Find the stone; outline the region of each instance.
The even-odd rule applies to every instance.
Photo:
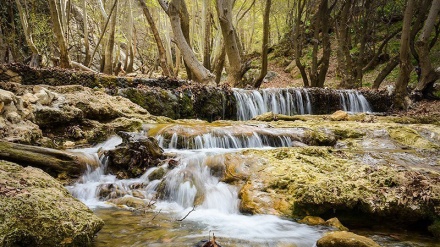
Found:
[[[335,218],[328,219],[325,223],[325,225],[332,227],[333,227],[342,231],[348,231],[349,229],[343,225],[342,224],[339,220],[338,218],[334,217]]]
[[[43,90],[38,91],[34,96],[38,98],[38,102],[43,105],[50,105],[52,103],[52,99],[48,92],[47,91],[42,89]]]
[[[310,225],[324,225],[326,223],[325,220],[320,217],[314,216],[307,216],[302,219],[303,220],[297,221],[300,223]]]
[[[25,102],[30,102],[28,103],[34,104],[40,99],[33,94],[31,93],[27,93],[23,95],[22,98]]]
[[[20,122],[21,120],[21,119],[20,115],[16,112],[8,112],[5,117],[5,118],[13,124],[16,124]]]
[[[149,175],[148,177],[149,181],[158,180],[162,179],[165,175],[166,174],[166,170],[164,168],[160,167],[159,167],[150,174]]]
[[[332,232],[326,235],[317,241],[317,247],[380,247],[379,245],[372,240],[366,237],[355,234],[350,232],[345,231],[342,231],[338,232]]]
[[[30,166],[24,167],[8,162],[0,161],[0,208],[2,209],[0,215],[0,246],[86,246],[91,245],[93,237],[103,226],[104,222],[96,216],[93,213],[88,207],[71,195],[63,185],[41,170]]]
[[[16,96],[11,92],[4,90],[0,89],[0,102],[2,102],[6,105],[10,104],[11,102],[15,101]]]
[[[343,121],[348,120],[348,113],[344,111],[340,110],[339,110],[335,112],[330,116],[330,119],[333,121]]]

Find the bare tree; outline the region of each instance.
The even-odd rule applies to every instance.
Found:
[[[65,68],[71,68],[70,58],[69,57],[67,43],[66,39],[65,39],[63,27],[61,21],[61,16],[58,14],[61,12],[59,12],[57,4],[55,0],[49,0],[49,4],[51,16],[52,21],[55,35],[57,39],[58,44],[60,53],[60,67]]]
[[[396,83],[394,102],[394,107],[397,109],[405,109],[408,107],[407,94],[408,96],[407,87],[412,67],[410,60],[410,38],[411,22],[413,17],[414,7],[414,0],[407,0],[404,16],[402,31],[401,39],[400,54],[400,70],[397,82]]]
[[[196,80],[199,82],[210,85],[214,85],[214,75],[202,65],[189,45],[182,29],[181,17],[182,9],[181,9],[184,5],[184,0],[172,0],[167,4],[165,1],[159,0],[159,2],[162,7],[168,15],[170,19],[171,25],[173,32],[175,41],[177,45],[181,52],[183,58],[186,64],[194,75]]]
[[[264,13],[263,24],[264,22],[263,31],[262,54],[262,66],[260,74],[256,81],[255,80],[254,87],[258,89],[261,85],[267,73],[268,61],[268,51],[269,37],[270,21],[269,23],[270,18],[270,14],[271,0],[266,0],[266,4]]]
[[[118,0],[115,0],[114,6],[114,10],[110,17],[108,18],[111,18],[109,23],[110,27],[110,31],[105,49],[105,55],[104,62],[103,73],[108,74],[113,74],[113,54],[115,43],[115,39],[116,23],[118,7]]]
[[[434,28],[440,9],[440,0],[433,0],[429,13],[417,42],[415,44],[419,59],[419,63],[421,71],[421,75],[420,80],[415,89],[415,92],[422,92],[425,97],[429,97],[434,82],[440,78],[440,74],[434,70],[429,56],[430,46],[430,40],[431,34]]]
[[[30,66],[33,67],[39,67],[40,65],[40,55],[38,50],[34,43],[32,36],[31,29],[27,21],[28,18],[26,12],[23,7],[20,1],[21,0],[15,0],[19,14],[21,22],[23,28],[26,41],[27,44],[32,53],[30,62]]]
[[[139,2],[142,8],[144,15],[146,18],[152,32],[158,49],[160,66],[162,67],[163,72],[164,76],[170,77],[173,76],[172,71],[169,67],[168,64],[166,56],[166,51],[161,38],[158,30],[147,6],[144,0],[139,0]]]

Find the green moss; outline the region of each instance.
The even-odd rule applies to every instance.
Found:
[[[420,134],[415,130],[408,127],[390,127],[387,129],[389,133],[391,138],[397,142],[402,145],[407,146],[418,149],[437,149],[440,147],[439,146],[431,142],[420,136]]]
[[[440,219],[437,219],[433,224],[428,227],[428,231],[432,233],[435,238],[440,239]]]

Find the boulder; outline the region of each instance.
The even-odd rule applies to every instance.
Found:
[[[109,163],[108,167],[109,171],[121,178],[131,178],[140,176],[146,172],[146,170],[159,164],[161,158],[163,158],[163,149],[159,147],[157,140],[152,137],[147,137],[141,134],[125,132],[121,131],[117,133],[123,138],[123,143],[118,146],[113,150],[110,150],[106,152],[109,158]]]
[[[307,216],[302,219],[303,220],[298,221],[299,223],[311,225],[321,225],[325,224],[325,220],[320,217],[314,216]]]
[[[93,212],[85,205],[70,195],[68,191],[57,181],[39,169],[31,167],[22,167],[13,163],[0,161],[0,212],[0,246],[86,246],[91,244],[94,236],[103,226],[103,221],[93,214]]]
[[[345,231],[342,231],[338,232],[332,232],[326,235],[317,241],[317,247],[380,247],[379,245],[372,240],[366,237],[361,236],[350,232]]]
[[[340,110],[339,110],[335,112],[330,116],[330,119],[333,121],[343,121],[348,120],[348,113],[344,111]]]
[[[335,218],[328,219],[325,223],[325,225],[335,228],[342,231],[348,231],[349,229],[343,225],[342,224],[339,220],[338,218],[334,217]]]

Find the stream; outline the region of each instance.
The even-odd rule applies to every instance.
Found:
[[[139,178],[119,180],[115,175],[106,173],[107,162],[105,156],[101,156],[99,169],[87,171],[73,186],[68,186],[68,190],[77,198],[83,202],[105,221],[105,225],[94,240],[94,246],[193,246],[215,234],[218,243],[224,247],[267,247],[316,247],[316,241],[333,228],[322,226],[310,226],[273,215],[247,215],[240,213],[239,188],[220,180],[215,170],[225,164],[225,154],[251,149],[265,150],[283,147],[303,147],[306,127],[274,128],[270,126],[250,124],[233,124],[220,122],[213,124],[199,123],[187,124],[151,124],[145,127],[145,135],[154,137],[164,150],[165,156],[173,157],[159,167],[152,168]],[[246,120],[268,111],[290,115],[301,114],[311,114],[311,104],[306,90],[266,90],[261,93],[257,91],[235,90],[235,95],[238,102],[238,120]],[[404,247],[416,246],[433,247],[439,245],[427,236],[403,232],[388,232],[382,229],[350,229],[355,232],[370,237],[383,246]],[[354,91],[340,91],[341,103],[345,111],[358,112],[368,112],[372,111],[364,97]],[[143,205],[143,209],[136,209],[107,202],[100,194],[102,188],[117,188],[118,195],[134,205]],[[98,160],[98,153],[114,148],[122,142],[121,138],[114,137],[92,148],[72,150],[89,154]],[[167,172],[164,177],[151,176],[160,168]],[[171,160],[178,161],[176,166]],[[370,146],[376,148],[376,144]]]

